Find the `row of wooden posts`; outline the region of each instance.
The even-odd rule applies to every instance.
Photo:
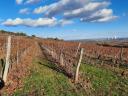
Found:
[[[4,81],[5,83],[7,81],[7,77],[10,65],[10,61],[11,49],[11,36],[8,36],[7,45],[7,49],[6,58],[6,62],[4,68],[4,70],[2,70],[1,75],[2,73],[1,77]],[[80,65],[82,60],[83,54],[84,49],[82,47],[79,60],[76,71],[75,78],[75,82],[78,82],[79,72]],[[76,54],[75,55],[76,57],[80,48],[81,43],[79,43]],[[62,64],[64,61],[61,53],[60,58],[60,63]],[[48,50],[47,49],[47,51],[48,51]]]
[[[10,62],[11,48],[11,36],[8,36],[7,44],[7,48],[5,49],[7,49],[6,58],[6,62],[4,68],[3,67],[4,71],[3,69],[0,74],[2,79],[3,79],[5,83],[7,80],[8,71],[9,71]],[[78,80],[79,74],[79,70],[83,55],[84,51],[84,50],[82,47],[79,60],[76,71],[75,78],[75,82],[79,81]],[[61,52],[60,57],[60,63],[63,67],[64,64],[62,63],[64,62],[63,58],[63,54]],[[76,57],[80,49],[81,43],[79,43],[75,56]],[[123,48],[121,48],[121,52],[120,57],[122,59]],[[50,53],[51,50],[48,50],[46,47],[45,50],[46,48],[48,52],[49,51]],[[53,54],[53,51],[52,52]],[[18,63],[18,60],[17,61]]]
[[[81,50],[80,49],[81,44],[80,42],[79,44],[75,54],[75,57],[77,57],[79,50],[81,51],[80,53],[79,61],[78,62],[75,74],[75,78],[74,79],[75,83],[78,83],[79,75],[79,70],[83,56],[84,50],[84,48],[81,48]],[[41,47],[45,50],[46,50],[48,54],[49,54],[54,58],[58,58],[57,54],[48,48],[44,46]],[[61,51],[59,58],[60,62],[59,60],[60,66],[64,67],[65,66],[63,57],[63,53]]]

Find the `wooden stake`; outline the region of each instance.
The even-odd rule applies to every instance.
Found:
[[[120,53],[120,59],[122,62],[123,54],[123,48],[119,49],[121,50]]]
[[[2,59],[0,59],[0,78],[4,77],[3,76],[4,63],[4,60]]]
[[[75,55],[76,58],[81,45],[81,41],[78,46],[77,51]]]
[[[123,48],[119,49],[121,50],[120,53],[120,64],[119,62],[118,67],[122,64],[123,54]]]
[[[19,49],[19,45],[18,36],[17,38],[17,64],[19,64],[19,51],[18,53]]]
[[[82,60],[84,49],[82,47],[79,60],[76,71],[75,79],[75,83],[77,83],[78,82],[79,72],[80,65]]]
[[[60,64],[63,68],[64,64],[63,59],[63,55],[61,51],[60,58]]]
[[[6,82],[7,78],[8,70],[9,72],[10,60],[11,48],[11,36],[8,37],[7,52],[6,61],[5,68],[4,72],[3,77],[4,82]]]

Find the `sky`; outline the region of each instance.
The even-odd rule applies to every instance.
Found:
[[[67,40],[82,39],[104,38],[121,37],[128,37],[128,0],[1,0],[0,7],[0,30],[4,30],[16,32],[24,32],[28,34],[29,35],[34,35],[47,38],[47,37],[51,37],[55,38],[55,37]]]

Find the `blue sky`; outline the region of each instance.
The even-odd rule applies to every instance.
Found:
[[[117,36],[118,37],[128,37],[128,0],[1,0],[0,7],[0,29],[17,32],[24,32],[30,35],[34,34],[41,37],[55,37],[62,38],[67,40],[72,39],[79,39],[100,38],[104,38]]]

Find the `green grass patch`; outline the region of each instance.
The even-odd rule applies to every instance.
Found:
[[[24,79],[24,86],[22,90],[17,90],[14,95],[14,96],[18,96],[22,94],[23,93],[25,94],[23,95],[33,94],[33,96],[86,96],[86,95],[85,91],[81,90],[77,90],[74,84],[72,83],[71,83],[70,79],[63,74],[54,70],[52,70],[56,67],[55,65],[50,63],[49,61],[45,60],[41,61],[43,60],[36,59],[38,60],[34,60],[33,67],[31,69],[31,75],[28,77]]]
[[[81,65],[80,69],[83,75],[83,77],[87,78],[87,76],[90,80],[92,84],[94,90],[94,94],[98,96],[100,95],[105,96],[127,96],[128,92],[128,78],[123,78],[118,76],[114,73],[111,71],[103,68],[99,68],[95,66],[86,64],[81,64]]]
[[[31,69],[31,75],[25,78],[24,81],[24,86],[21,90],[17,89],[13,96],[21,96],[21,94],[24,96],[32,95],[33,96],[87,96],[86,91],[88,91],[80,87],[78,89],[78,86],[73,84],[69,78],[62,73],[55,70],[57,66],[46,60],[43,60],[37,59],[33,61],[33,65]],[[128,78],[125,78],[121,77],[112,71],[107,69],[98,67],[91,65],[85,64],[81,64],[80,70],[80,74],[81,72],[84,79],[90,78],[88,79],[90,80],[92,87],[92,89],[90,89],[92,93],[88,96],[127,96],[128,92]]]

